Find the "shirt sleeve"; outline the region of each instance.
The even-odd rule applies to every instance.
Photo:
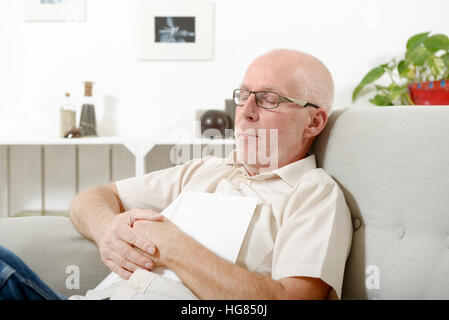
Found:
[[[318,174],[313,178],[300,183],[286,206],[279,231],[275,241],[273,256],[272,277],[276,280],[287,277],[301,276],[319,278],[331,286],[340,299],[346,260],[350,251],[352,240],[352,223],[350,213],[341,190],[336,182],[329,176],[327,177],[323,174]]]
[[[205,161],[201,159],[194,159],[184,164],[169,168],[152,172],[138,177],[129,178],[121,180],[115,182],[119,196],[124,206],[125,210],[129,210],[135,208],[151,209],[157,212],[163,211],[181,192],[183,187],[192,177],[198,170]]]

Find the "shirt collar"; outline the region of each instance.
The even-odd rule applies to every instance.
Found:
[[[311,154],[304,158],[284,166],[273,171],[275,173],[285,181],[293,187],[300,179],[306,172],[316,169],[316,164],[315,155]]]
[[[271,178],[276,175],[293,187],[306,172],[316,169],[316,160],[314,154],[310,154],[304,158],[269,172],[265,172],[249,178],[256,180],[265,180]],[[233,150],[224,163],[234,166],[245,174],[249,176],[246,170],[243,165],[236,162],[236,150]]]

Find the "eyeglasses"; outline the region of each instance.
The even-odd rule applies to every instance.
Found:
[[[243,106],[253,92],[255,95],[256,105],[262,108],[267,109],[274,109],[278,107],[280,103],[285,102],[295,103],[296,104],[303,107],[311,106],[315,108],[319,108],[319,106],[308,102],[304,102],[293,98],[282,96],[276,92],[268,91],[252,91],[244,89],[235,89],[233,92],[233,100],[237,106]]]

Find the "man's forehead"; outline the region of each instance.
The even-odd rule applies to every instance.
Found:
[[[249,66],[245,74],[240,87],[251,90],[261,90],[274,91],[284,95],[292,94],[297,91],[297,84],[294,80],[294,76],[296,69],[284,62],[281,64],[276,61],[271,61],[271,64],[267,64],[264,60],[268,60],[266,59],[261,60],[263,61],[257,60]]]
[[[261,84],[257,85],[257,86],[259,90],[272,90],[270,91],[280,90],[280,88],[276,86],[272,85],[259,85]],[[253,86],[250,85],[245,83],[242,83],[238,86],[243,89],[247,89],[249,90],[254,89]]]
[[[285,89],[287,88],[281,88],[281,87],[270,84],[261,84],[251,85],[248,83],[241,83],[239,86],[239,88],[255,91],[271,91],[276,92],[282,95],[286,95],[287,90]]]

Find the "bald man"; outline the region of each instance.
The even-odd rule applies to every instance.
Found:
[[[236,148],[227,159],[212,157],[192,160],[182,165],[86,190],[78,195],[72,203],[70,214],[75,227],[83,234],[97,243],[103,262],[122,279],[101,290],[92,290],[83,298],[100,299],[311,299],[340,298],[345,265],[351,247],[352,229],[350,214],[343,195],[336,182],[323,170],[316,167],[314,155],[309,152],[310,146],[325,126],[333,103],[334,89],[331,75],[323,63],[313,56],[293,50],[282,49],[271,51],[259,57],[249,66],[239,87],[234,90],[233,97],[236,104],[235,126]],[[158,214],[180,195],[190,191],[256,198],[258,203],[252,215],[235,263],[225,260],[186,234],[166,217]],[[163,277],[151,271],[156,266],[162,266],[175,272],[182,282]],[[198,224],[202,221],[191,221]]]

